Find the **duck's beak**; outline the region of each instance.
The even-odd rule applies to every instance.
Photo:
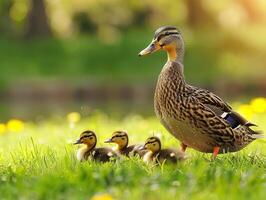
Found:
[[[146,48],[141,51],[138,55],[141,56],[147,55],[155,52],[160,49],[160,47],[157,43],[157,41],[153,40]]]
[[[112,141],[113,143],[112,138],[110,138],[104,141],[106,143],[112,143]]]
[[[79,139],[74,143],[72,144],[74,145],[81,144],[82,143],[80,139]]]

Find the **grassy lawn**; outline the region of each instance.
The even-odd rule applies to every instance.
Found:
[[[130,138],[130,143],[141,143],[149,136],[155,134],[161,136],[164,147],[179,147],[179,143],[163,128],[155,117],[142,117],[138,115],[129,115],[120,119],[98,112],[94,112],[72,125],[65,117],[61,117],[33,122],[25,122],[24,126],[13,124],[13,130],[11,125],[11,130],[3,131],[0,137],[0,199],[89,199],[95,195],[108,194],[114,199],[214,199],[265,199],[266,193],[266,140],[258,140],[242,151],[236,153],[221,155],[213,162],[210,161],[210,155],[199,153],[191,149],[187,152],[189,159],[175,166],[168,165],[158,166],[147,165],[137,158],[120,160],[114,163],[99,164],[101,163],[76,162],[75,153],[78,148],[70,143],[77,139],[81,131],[88,129],[95,130],[98,136],[98,146],[104,146],[103,142],[114,130],[123,129],[128,131]],[[266,131],[266,113],[253,115],[253,121],[259,125],[262,130]],[[108,200],[108,197],[101,196],[102,200]]]

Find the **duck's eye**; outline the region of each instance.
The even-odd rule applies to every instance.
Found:
[[[94,137],[89,137],[90,140],[94,139],[92,138]]]
[[[153,146],[157,145],[155,144],[154,142]]]
[[[125,138],[122,138],[122,140],[125,140]]]

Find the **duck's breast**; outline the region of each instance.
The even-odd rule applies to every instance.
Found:
[[[211,137],[207,134],[203,134],[202,131],[197,128],[190,123],[186,121],[181,121],[171,118],[167,117],[163,117],[163,119],[166,129],[175,137],[180,141],[189,147],[190,147],[199,151],[204,152],[212,152],[214,145],[215,147],[215,142],[212,137]]]

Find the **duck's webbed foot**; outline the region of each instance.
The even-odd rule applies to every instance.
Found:
[[[220,150],[220,147],[216,146],[217,147],[214,147],[212,156],[212,160],[214,160],[217,156]]]

